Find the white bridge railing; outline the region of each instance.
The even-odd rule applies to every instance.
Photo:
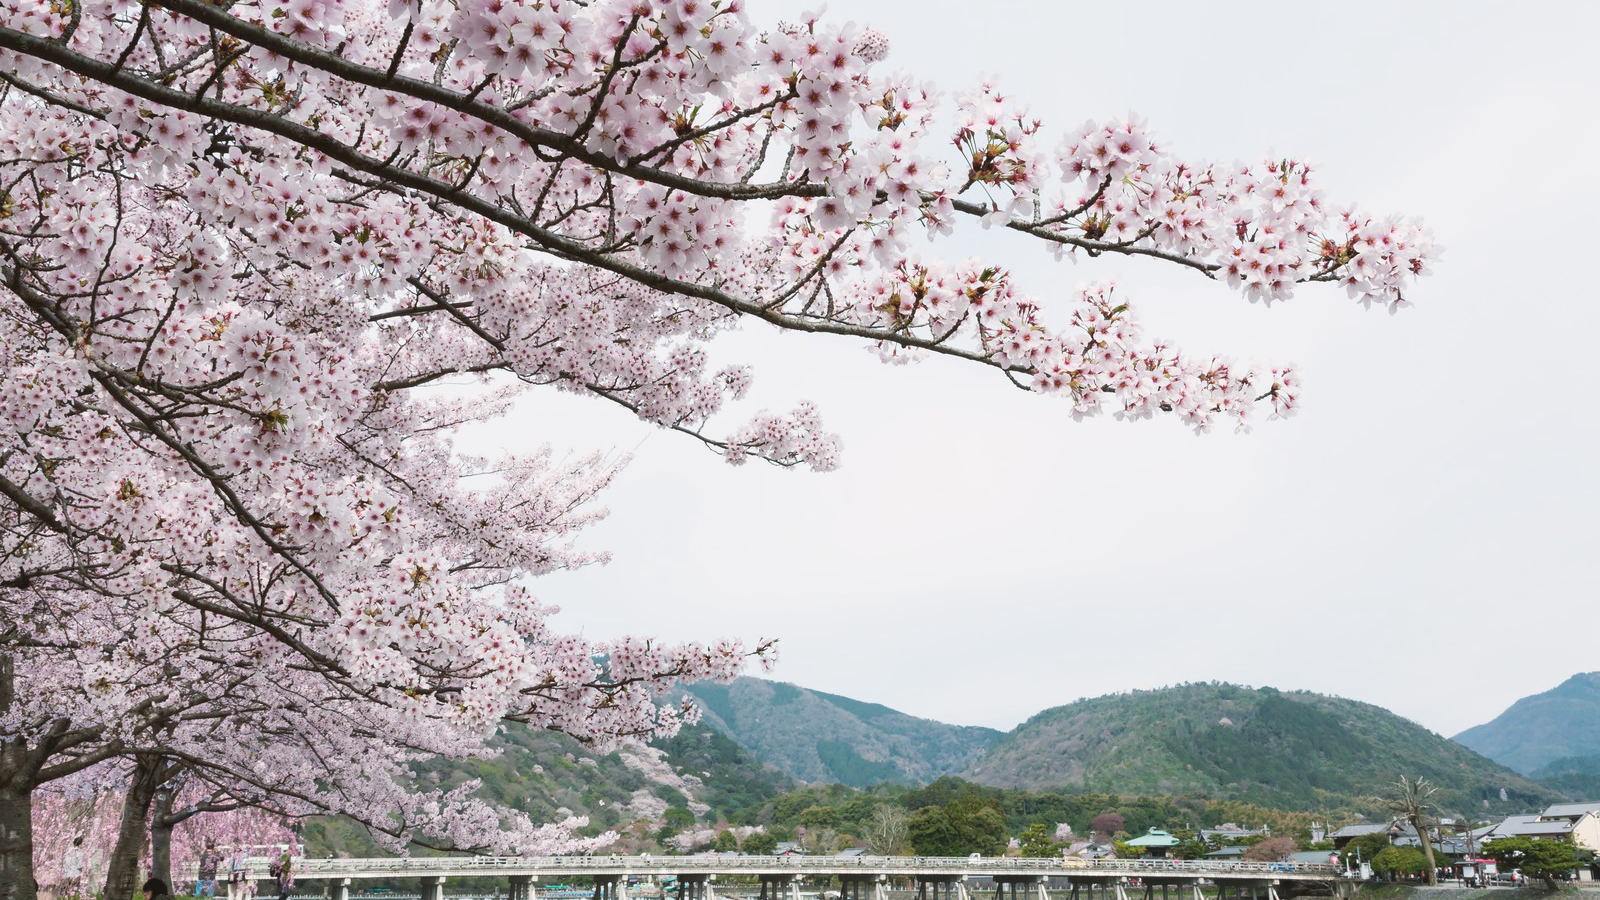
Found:
[[[1341,876],[1341,868],[1327,863],[1308,863],[1155,859],[1117,859],[970,857],[930,857],[728,856],[595,856],[535,857],[451,856],[360,858],[294,858],[293,871],[297,878],[372,877],[391,874],[397,877],[444,875],[459,877],[501,874],[599,875],[756,874],[791,871],[797,875],[828,875],[840,873],[957,873],[970,875],[1108,873],[1160,873],[1237,876],[1259,873],[1329,876]],[[267,878],[267,859],[251,859],[249,873],[254,878]],[[192,880],[195,866],[184,867],[183,874]]]

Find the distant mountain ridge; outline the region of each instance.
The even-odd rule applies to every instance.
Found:
[[[563,735],[507,724],[493,742],[503,753],[492,759],[425,762],[418,771],[421,782],[445,788],[478,778],[483,796],[546,822],[574,814],[591,818],[590,830],[617,829],[625,833],[623,847],[646,847],[675,810],[680,823],[755,822],[767,804],[804,782],[869,787],[884,783],[926,785],[948,774],[996,788],[1101,792],[1126,796],[1207,798],[1320,815],[1339,809],[1369,811],[1400,775],[1425,776],[1440,787],[1439,808],[1447,814],[1523,812],[1557,800],[1600,796],[1600,750],[1573,724],[1600,726],[1600,712],[1590,704],[1600,692],[1600,673],[1588,673],[1515,705],[1495,720],[1461,735],[1527,766],[1531,779],[1377,706],[1337,697],[1219,683],[1193,684],[1086,699],[1040,712],[1008,733],[917,718],[877,703],[746,676],[727,684],[700,682],[682,689],[703,708],[703,722],[670,739],[600,754]],[[306,838],[318,852],[368,854],[373,844],[346,820],[310,822]],[[1539,753],[1525,753],[1531,739]]]
[[[882,705],[759,678],[741,677],[730,683],[699,682],[686,686],[686,693],[701,704],[705,723],[719,730],[766,763],[796,779],[808,782],[832,782],[860,788],[886,782],[921,784],[965,769],[1002,735],[998,730],[973,726],[956,726],[912,716]]]
[[[1466,730],[1455,736],[1456,741],[1519,772],[1529,775],[1558,760],[1600,756],[1600,671],[1576,674],[1551,690],[1519,699],[1493,720]]]
[[[1440,787],[1440,806],[1458,812],[1517,811],[1559,799],[1562,795],[1380,707],[1338,697],[1214,683],[1193,684],[1086,699],[1040,712],[999,741],[967,769],[963,777],[1000,788],[1096,790],[1145,795],[1169,795],[1195,792],[1288,809],[1315,810],[1341,806],[1370,806],[1400,775],[1425,776]]]

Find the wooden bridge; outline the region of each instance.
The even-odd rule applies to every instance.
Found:
[[[420,879],[422,900],[444,900],[447,879],[492,877],[507,878],[506,900],[540,900],[536,881],[591,880],[591,900],[628,900],[629,884],[672,881],[678,900],[717,900],[718,894],[752,896],[758,900],[801,900],[801,885],[837,882],[838,900],[890,900],[891,884],[908,884],[911,891],[893,890],[894,895],[924,900],[1048,900],[1115,900],[1272,900],[1314,894],[1349,900],[1354,884],[1339,867],[1328,864],[1194,860],[965,857],[705,856],[573,856],[535,857],[449,856],[294,860],[296,881],[327,880],[331,900],[349,900],[353,883],[376,879]],[[251,877],[267,878],[266,859],[251,860]]]

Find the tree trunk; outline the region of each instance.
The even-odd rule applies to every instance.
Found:
[[[136,758],[132,777],[124,802],[117,838],[110,857],[105,888],[105,900],[131,900],[139,883],[139,864],[147,843],[149,815],[156,791],[160,785],[161,761],[157,756],[141,755]]]
[[[170,780],[158,787],[154,801],[150,829],[151,861],[151,875],[168,884],[176,896],[178,887],[173,883],[171,872],[171,840],[174,823],[171,814],[176,797],[177,785]]]
[[[37,890],[33,869],[32,806],[31,790],[4,788],[0,790],[0,900],[36,900]]]
[[[1418,834],[1418,838],[1425,856],[1427,865],[1426,875],[1428,885],[1433,886],[1437,885],[1437,869],[1431,841],[1424,822],[1419,818],[1412,818],[1411,823]]]
[[[32,805],[33,778],[37,765],[30,757],[26,744],[18,738],[0,742],[0,900],[36,900],[37,890],[33,868]],[[14,662],[11,654],[0,654],[0,713],[8,712],[14,699]]]

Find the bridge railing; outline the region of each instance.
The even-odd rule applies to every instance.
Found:
[[[527,857],[467,856],[295,859],[293,869],[297,877],[375,876],[390,873],[405,877],[447,873],[459,877],[494,874],[501,871],[581,873],[591,871],[610,874],[737,873],[744,871],[794,870],[798,874],[824,874],[864,870],[880,872],[958,871],[974,874],[1071,874],[1078,872],[1186,873],[1223,875],[1253,873],[1337,874],[1342,870],[1328,863],[1310,863],[1157,859],[1117,859],[970,857],[922,857],[728,856],[702,855],[694,856],[573,856]],[[251,859],[249,871],[252,878],[267,878],[267,859]],[[192,881],[195,868],[191,863],[182,872]]]

